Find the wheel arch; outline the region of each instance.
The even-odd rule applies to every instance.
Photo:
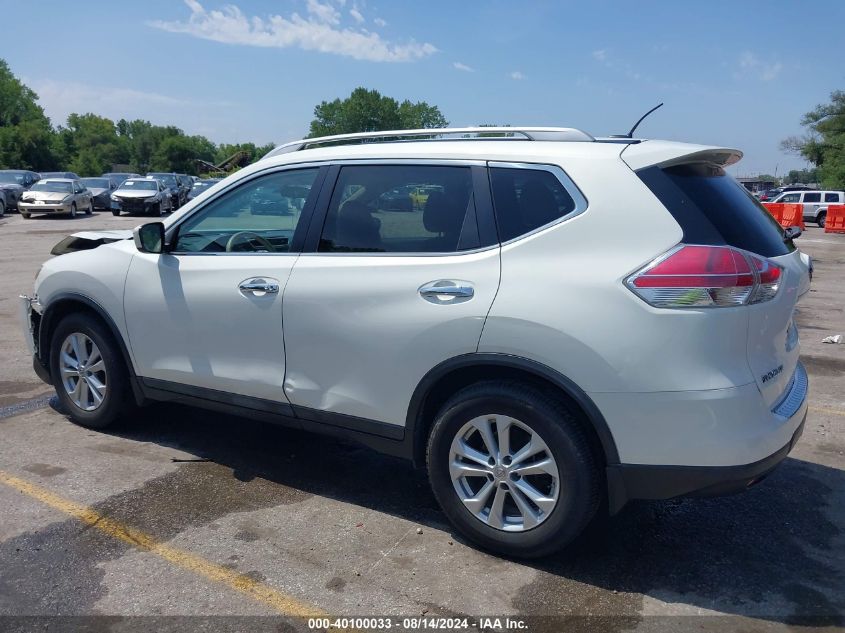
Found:
[[[411,441],[412,460],[416,466],[425,465],[425,449],[429,432],[436,414],[442,404],[456,391],[475,382],[499,379],[516,379],[545,388],[549,388],[583,414],[582,419],[593,448],[606,465],[619,464],[618,452],[611,432],[604,417],[590,397],[573,381],[559,372],[541,363],[514,355],[490,353],[472,353],[449,359],[430,370],[419,383],[411,398],[406,420],[406,438]]]
[[[83,312],[93,316],[102,322],[117,343],[129,375],[133,393],[137,402],[141,404],[144,399],[134,369],[130,353],[123,336],[114,321],[105,309],[96,301],[85,295],[77,293],[66,292],[56,295],[43,310],[38,328],[38,337],[37,354],[39,363],[46,369],[49,375],[50,367],[49,352],[51,340],[55,329],[62,319],[69,314]]]

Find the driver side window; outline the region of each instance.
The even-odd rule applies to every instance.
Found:
[[[256,178],[228,192],[211,202],[180,225],[174,252],[182,253],[261,252],[288,252],[303,209],[318,173],[318,168],[301,169],[281,171]]]

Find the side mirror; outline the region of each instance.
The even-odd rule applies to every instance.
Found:
[[[136,247],[140,252],[156,254],[162,253],[165,239],[165,230],[162,222],[153,222],[137,226],[133,231],[133,236]]]
[[[800,236],[802,233],[801,229],[797,226],[790,226],[784,229],[784,240],[792,240]]]

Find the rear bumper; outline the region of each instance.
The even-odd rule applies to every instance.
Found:
[[[719,496],[739,493],[762,481],[786,458],[802,434],[806,418],[806,407],[801,420],[789,443],[771,455],[754,463],[735,466],[707,467],[683,466],[656,466],[633,464],[620,464],[607,467],[607,476],[610,514],[616,514],[629,500],[640,499],[651,500],[668,499],[684,496]]]
[[[713,496],[739,492],[759,482],[786,458],[802,433],[807,413],[808,377],[803,365],[799,362],[786,390],[779,401],[770,409],[764,406],[758,391],[754,397],[747,389],[724,390],[723,398],[714,400],[712,393],[707,399],[702,399],[691,392],[679,407],[680,394],[673,395],[666,410],[677,415],[669,421],[653,416],[649,433],[646,424],[638,419],[638,410],[629,407],[629,420],[638,431],[638,451],[617,441],[622,463],[608,465],[607,478],[611,512],[616,512],[630,499],[667,499],[682,496]],[[650,449],[655,459],[643,459]],[[658,406],[667,405],[667,400],[657,399]],[[653,407],[645,413],[654,416],[657,410]],[[626,458],[637,452],[639,459]],[[622,436],[632,438],[630,430]],[[615,437],[617,430],[611,425]]]

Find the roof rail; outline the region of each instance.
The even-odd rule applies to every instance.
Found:
[[[498,138],[515,139],[519,135],[522,140],[537,141],[595,141],[592,136],[576,128],[554,127],[482,127],[410,129],[343,134],[303,139],[283,144],[268,152],[263,158],[267,158],[278,155],[312,148],[324,145],[337,144],[379,142],[390,142],[413,139],[422,140],[446,140],[446,137],[458,137],[453,140]]]

